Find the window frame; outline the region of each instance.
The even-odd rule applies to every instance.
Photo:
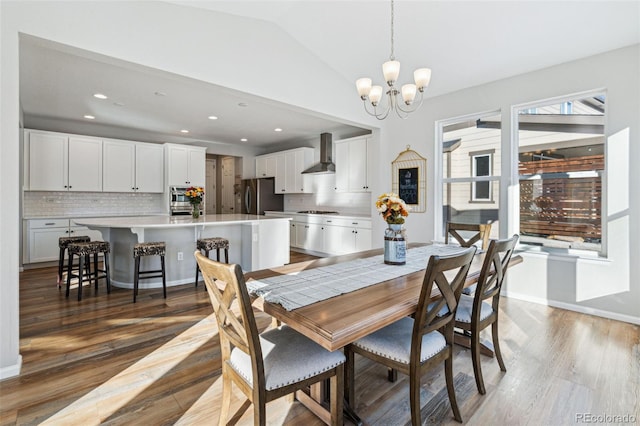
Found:
[[[494,160],[495,148],[490,150],[478,151],[469,153],[471,172],[470,174],[472,178],[476,178],[493,177],[494,165]],[[471,184],[471,196],[470,203],[494,203],[493,192],[493,186],[490,181],[478,180],[474,180]],[[482,157],[488,157],[488,166],[489,170],[487,175],[477,175],[477,162],[475,160]],[[487,182],[489,183],[488,189],[489,193],[488,198],[481,198],[477,197],[477,184]]]

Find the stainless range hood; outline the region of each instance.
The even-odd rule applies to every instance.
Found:
[[[310,167],[301,173],[310,174],[335,173],[335,166],[333,163],[331,158],[332,154],[332,133],[321,133],[320,152],[320,162]]]

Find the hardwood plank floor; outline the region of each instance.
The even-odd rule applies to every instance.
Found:
[[[81,303],[75,299],[75,289],[68,300],[56,285],[56,268],[26,270],[20,277],[20,340],[23,368],[19,377],[0,382],[0,425],[72,425],[167,424],[188,425],[215,424],[218,418],[221,391],[220,368],[220,350],[211,305],[202,284],[170,287],[165,301],[161,289],[141,290],[137,303],[133,305],[131,291],[115,288],[109,296],[102,281],[98,293],[86,286]],[[508,371],[502,374],[495,359],[483,357],[482,364],[487,394],[482,396],[476,390],[469,350],[456,346],[454,369],[457,398],[465,423],[472,425],[575,424],[577,414],[635,416],[635,423],[640,422],[640,326],[503,298],[500,330],[503,353]],[[356,360],[356,410],[368,425],[405,425],[410,423],[407,378],[400,375],[396,383],[386,381],[386,369],[359,356]],[[422,419],[427,424],[455,424],[447,397],[442,369],[437,369],[422,379]],[[267,424],[319,426],[321,421],[300,404],[283,398],[267,405]],[[237,424],[252,424],[252,409],[237,417]],[[237,410],[245,403],[240,392],[235,391],[232,410]],[[265,314],[257,313],[259,327],[267,327],[271,321]],[[292,261],[301,261],[312,257],[292,251]]]

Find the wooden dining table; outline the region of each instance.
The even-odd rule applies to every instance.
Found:
[[[253,303],[254,307],[270,315],[277,320],[289,326],[330,351],[337,350],[404,317],[416,312],[419,297],[427,264],[425,261],[425,269],[406,275],[397,277],[354,291],[346,293],[289,311],[278,304],[265,301],[262,297],[257,297]],[[346,255],[336,256],[290,264],[281,267],[245,273],[246,280],[267,278],[279,275],[296,273],[305,270],[383,254],[383,249],[376,249]],[[477,282],[484,259],[484,252],[475,256],[468,274],[465,287],[471,286]],[[515,255],[511,258],[510,267],[522,262],[522,256]],[[434,287],[431,292],[433,301],[440,297],[439,291]],[[428,245],[425,243],[410,243],[408,249]]]
[[[330,351],[338,350],[351,343],[400,319],[416,312],[427,264],[425,261],[424,269],[320,301],[296,309],[288,310],[279,304],[265,301],[263,297],[254,297],[253,306],[292,328]],[[370,257],[383,254],[383,249],[376,249],[350,254],[323,258],[290,264],[280,267],[245,273],[246,281],[255,280],[296,273],[311,269]],[[296,392],[296,397],[299,401],[327,423],[330,423],[330,414],[327,410],[326,399],[328,395],[325,385],[313,385],[308,394],[301,391]],[[477,283],[484,258],[484,253],[475,256],[471,266],[464,287]],[[357,425],[361,425],[362,421],[345,400],[343,413]],[[467,346],[469,342],[465,335],[457,335],[455,342]],[[487,342],[480,351],[493,357],[491,344]],[[511,256],[510,267],[522,262],[522,256]],[[441,296],[438,290],[434,286],[431,296],[434,301]],[[429,245],[425,243],[410,243],[408,249]]]

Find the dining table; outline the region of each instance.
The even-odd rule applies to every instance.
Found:
[[[406,316],[410,316],[416,312],[428,259],[425,260],[422,268],[403,275],[398,274],[381,278],[379,282],[292,309],[272,301],[268,301],[269,297],[259,295],[260,291],[255,291],[257,283],[272,281],[274,278],[281,282],[301,274],[313,275],[314,271],[335,265],[352,264],[356,261],[370,259],[376,264],[378,258],[382,264],[383,248],[343,255],[328,257],[288,264],[284,266],[245,273],[246,284],[253,296],[253,306],[299,332],[328,350],[335,351]],[[464,286],[468,287],[477,283],[484,260],[484,251],[479,250],[471,264]],[[318,412],[317,402],[321,401],[323,391],[317,389],[309,394],[295,394],[302,403],[322,417],[323,413]],[[411,256],[412,250],[431,245],[428,243],[409,243],[407,247],[407,257]],[[513,255],[510,261],[509,268],[523,261],[521,255]],[[484,342],[483,353],[493,356],[492,345],[488,342]],[[466,346],[468,342],[464,335],[457,335],[456,342]],[[441,296],[435,285],[430,294],[433,301]],[[347,268],[345,279],[349,279]]]

